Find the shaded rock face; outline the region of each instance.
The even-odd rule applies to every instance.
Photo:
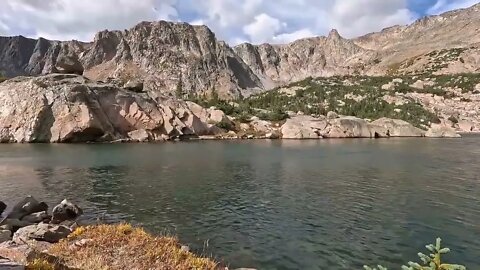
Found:
[[[7,207],[6,204],[1,201],[0,202],[0,217],[6,208]]]
[[[69,74],[53,74],[45,76],[31,78],[19,77],[0,84],[0,138],[0,142],[75,142],[129,140],[129,136],[138,139],[132,131],[143,130],[149,134],[149,140],[163,140],[183,136],[209,135],[211,131],[211,125],[201,120],[189,107],[194,106],[165,96],[133,92],[110,84],[94,83],[81,76]]]
[[[333,29],[328,36],[302,39],[283,45],[264,44],[260,45],[242,44],[233,48],[221,41],[205,26],[193,26],[185,23],[157,22],[143,22],[128,30],[99,32],[92,43],[83,43],[75,41],[61,42],[42,39],[35,40],[22,37],[0,37],[0,71],[9,77],[21,75],[37,75],[55,72],[83,74],[94,80],[106,80],[113,77],[125,82],[137,79],[143,80],[145,91],[173,93],[179,84],[185,93],[210,94],[215,89],[222,98],[230,98],[272,88],[281,84],[310,77],[359,74],[366,75],[380,75],[393,72],[404,73],[424,72],[435,60],[428,56],[430,52],[445,49],[463,49],[458,58],[443,59],[445,66],[435,72],[444,73],[478,72],[479,56],[480,3],[470,8],[423,18],[407,26],[395,26],[354,39],[344,39]]]

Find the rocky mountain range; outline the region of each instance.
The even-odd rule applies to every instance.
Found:
[[[82,74],[93,81],[114,81],[122,83],[135,79],[142,80],[147,91],[167,93],[175,93],[180,91],[186,95],[210,95],[215,91],[221,98],[233,98],[254,93],[308,77],[320,77],[338,75],[386,75],[423,73],[450,74],[480,71],[480,3],[469,8],[420,19],[408,26],[394,26],[375,33],[352,39],[345,39],[333,29],[327,37],[316,37],[303,39],[284,45],[263,44],[259,45],[243,44],[233,47],[217,39],[212,31],[205,26],[194,26],[184,23],[160,22],[143,22],[128,30],[99,32],[92,43],[73,41],[52,41],[41,38],[36,40],[23,37],[0,37],[0,73],[7,77],[26,75],[39,75],[60,72]]]

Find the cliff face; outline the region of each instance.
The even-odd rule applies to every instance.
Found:
[[[52,74],[33,78],[25,77],[18,77],[0,84],[0,143],[17,142],[73,142],[126,140],[143,141],[160,141],[183,136],[216,134],[220,130],[213,124],[224,120],[225,116],[221,111],[203,109],[198,105],[173,99],[162,95],[152,96],[147,93],[138,93],[110,84],[93,82],[79,75],[65,74]]]
[[[232,98],[271,88],[285,83],[310,77],[356,74],[375,75],[427,72],[445,74],[480,71],[480,3],[470,8],[421,19],[408,26],[396,26],[354,39],[343,39],[335,29],[326,37],[307,38],[283,45],[263,45],[242,44],[233,48],[221,41],[205,26],[193,26],[185,23],[157,22],[143,22],[128,30],[99,32],[92,43],[50,41],[43,39],[34,40],[22,37],[0,37],[0,72],[9,77],[21,75],[37,75],[58,72],[83,74],[91,79],[104,81],[115,79],[124,82],[136,78],[144,81],[145,89],[152,92],[173,93],[180,89],[184,94],[207,95],[215,91],[223,98]]]

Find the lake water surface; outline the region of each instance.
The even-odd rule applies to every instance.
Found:
[[[456,263],[462,263],[472,270],[480,269],[480,137],[466,137],[461,139],[408,139],[289,141],[221,141],[153,144],[57,145],[0,145],[0,199],[10,204],[29,194],[53,204],[67,197],[79,203],[86,211],[86,219],[92,220],[99,216],[108,221],[127,221],[143,225],[151,232],[175,234],[195,251],[203,254],[212,255],[234,267],[253,267],[261,269],[361,269],[363,264],[382,264],[398,270],[400,264],[417,259],[416,252],[424,250],[424,246],[440,235],[453,252],[445,258]]]

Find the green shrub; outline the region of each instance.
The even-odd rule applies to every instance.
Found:
[[[258,116],[261,120],[274,121],[280,121],[284,120],[288,118],[288,114],[287,114],[281,110],[277,110],[270,112],[266,113],[262,113],[258,114]]]
[[[217,127],[228,131],[233,129],[233,127],[230,123],[224,122],[220,122],[214,125]]]
[[[419,258],[420,256],[421,263],[408,262],[408,266],[402,266],[401,270],[466,270],[466,267],[462,265],[452,264],[443,263],[441,257],[446,253],[450,252],[450,248],[441,248],[441,239],[437,237],[435,245],[431,244],[426,246],[430,253],[428,256],[422,253],[418,253]],[[379,264],[378,268],[372,268],[368,266],[364,266],[364,270],[387,270],[387,268],[380,265]]]
[[[0,75],[0,83],[6,80],[7,80],[7,76],[6,78],[1,72]]]
[[[458,119],[454,116],[451,116],[447,119],[450,121],[455,124],[458,123]]]
[[[241,123],[249,123],[252,116],[246,113],[244,113],[239,115],[236,117],[236,121],[237,120]]]

